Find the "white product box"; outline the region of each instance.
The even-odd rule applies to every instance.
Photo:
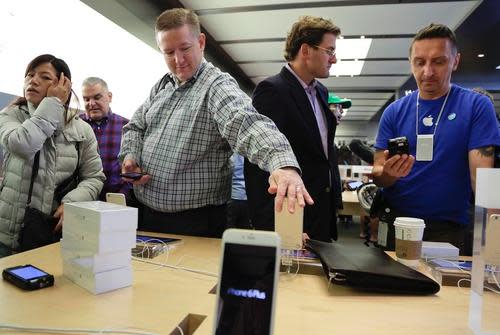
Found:
[[[131,265],[117,269],[95,273],[88,271],[81,267],[73,263],[63,262],[63,274],[65,276],[76,284],[86,289],[92,293],[98,294],[125,287],[132,285],[133,278],[132,277],[132,270]]]
[[[64,213],[63,236],[66,231],[71,233],[80,232],[86,232],[95,234],[102,233],[120,231],[129,231],[137,229],[138,216],[138,212],[137,208],[128,207],[106,202],[96,201],[89,201],[87,202],[82,202],[66,203],[64,206]]]
[[[63,262],[75,264],[87,270],[95,273],[119,268],[129,266],[131,261],[131,252],[127,249],[122,251],[100,254],[93,254],[75,251],[61,247],[61,253],[63,260]]]
[[[459,256],[459,249],[451,244],[447,242],[437,242],[423,241],[422,246],[422,253],[421,257],[425,259],[432,259],[439,258],[451,260],[458,260]]]
[[[126,251],[131,252],[131,249],[136,246],[136,230],[130,231],[122,231],[105,233],[101,233],[97,235],[91,234],[84,231],[77,233],[70,233],[67,231],[63,232],[63,239],[61,239],[61,248],[87,255],[111,253],[121,251]]]

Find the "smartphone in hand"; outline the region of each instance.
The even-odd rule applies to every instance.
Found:
[[[395,138],[388,140],[388,143],[389,157],[391,157],[397,154],[400,155],[406,154],[409,155],[409,146],[408,139],[404,136]]]
[[[125,173],[121,173],[120,175],[121,177],[130,179],[134,180],[138,180],[143,176],[147,174],[143,172],[127,172]]]

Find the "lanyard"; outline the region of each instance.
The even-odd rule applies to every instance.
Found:
[[[443,103],[437,119],[436,122],[432,135],[433,136],[435,135],[441,116],[443,112],[449,96],[451,90],[451,86],[447,93],[445,99]],[[416,134],[418,138],[418,130],[419,110],[419,94],[417,90],[416,114]]]

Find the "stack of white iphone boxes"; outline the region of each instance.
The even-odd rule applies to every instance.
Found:
[[[138,216],[137,209],[129,207],[98,201],[89,202],[82,202],[68,203],[64,205],[63,239],[61,241],[61,250],[63,262],[63,274],[73,282],[93,293],[97,294],[132,285],[131,250],[136,245],[136,233]]]

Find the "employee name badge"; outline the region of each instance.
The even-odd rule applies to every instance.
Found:
[[[433,159],[433,139],[434,135],[432,134],[420,134],[418,135],[417,135],[416,158],[417,161],[432,161]]]
[[[377,244],[378,244],[384,247],[387,247],[387,243],[388,227],[388,223],[381,221],[379,221],[378,230],[378,235]]]

